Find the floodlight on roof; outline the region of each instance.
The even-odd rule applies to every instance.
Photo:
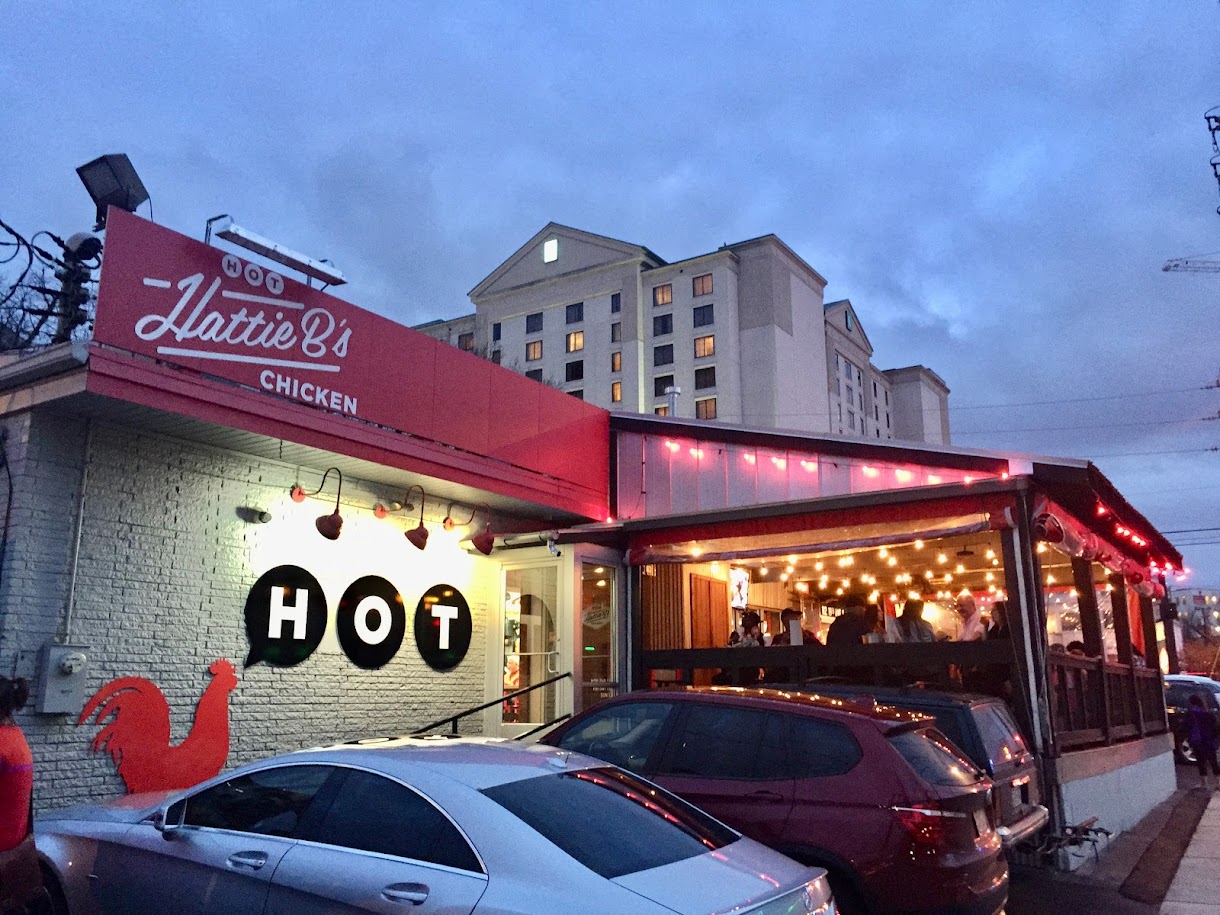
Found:
[[[106,220],[106,211],[109,206],[115,206],[133,214],[141,204],[149,200],[149,195],[126,154],[107,154],[77,168],[77,172],[97,208],[97,221],[95,231],[104,229]]]
[[[208,220],[207,239],[213,234],[237,245],[329,285],[341,285],[347,283],[344,275],[332,265],[297,252],[249,230],[235,224],[230,216],[224,215]]]

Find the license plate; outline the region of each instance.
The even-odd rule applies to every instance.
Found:
[[[986,836],[992,832],[992,828],[986,809],[977,809],[974,813],[974,821],[976,828],[977,835],[981,837]]]

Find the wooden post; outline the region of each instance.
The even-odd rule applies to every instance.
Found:
[[[1127,606],[1127,597],[1125,580],[1121,574],[1114,573],[1109,576],[1109,583],[1112,587],[1111,596],[1112,619],[1119,663],[1130,665],[1132,661],[1132,648],[1130,627]]]
[[[1090,657],[1104,657],[1101,616],[1097,601],[1091,561],[1080,558],[1073,558],[1071,563],[1074,583],[1077,592],[1078,606],[1086,654]]]
[[[1151,669],[1160,669],[1159,648],[1157,636],[1153,601],[1151,597],[1141,595],[1139,601],[1141,622],[1145,646],[1145,658],[1146,666]]]

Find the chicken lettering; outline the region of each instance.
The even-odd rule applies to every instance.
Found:
[[[92,751],[109,753],[130,794],[188,788],[219,773],[228,757],[230,742],[228,714],[229,696],[238,683],[234,665],[226,659],[218,659],[208,667],[212,677],[198,704],[191,733],[180,744],[172,746],[168,703],[158,687],[147,679],[136,677],[119,678],[103,686],[89,699],[78,719],[78,726],[96,717],[96,723],[102,726],[90,745]]]

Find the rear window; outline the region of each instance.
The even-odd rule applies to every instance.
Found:
[[[1006,708],[995,704],[971,707],[970,711],[977,728],[993,772],[1022,758],[1027,753],[1024,741]]]
[[[612,768],[599,768],[534,777],[482,790],[483,794],[509,811],[576,860],[604,878],[611,879],[701,855],[735,842],[740,836],[682,800],[628,772]]]
[[[921,778],[932,785],[957,786],[970,786],[976,784],[982,776],[973,763],[968,760],[939,732],[931,727],[902,731],[889,737],[889,741]]]

